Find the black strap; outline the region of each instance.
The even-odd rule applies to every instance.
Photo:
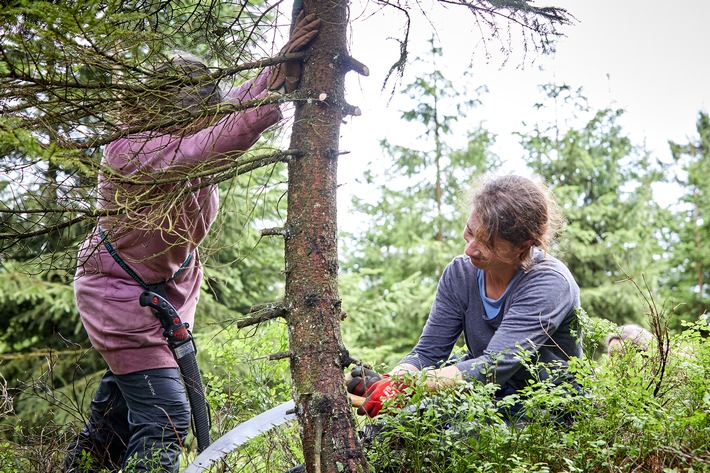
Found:
[[[189,263],[192,257],[192,251],[187,258],[169,280],[153,284],[147,284],[140,277],[118,254],[114,247],[110,244],[104,231],[99,227],[97,227],[102,241],[108,252],[122,269],[143,288],[150,291],[156,292],[165,298],[165,292],[164,285],[172,281],[178,277]]]

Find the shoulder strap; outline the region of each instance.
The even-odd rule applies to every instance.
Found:
[[[153,284],[148,284],[142,280],[138,274],[123,260],[108,240],[106,235],[102,228],[97,227],[103,243],[108,252],[120,267],[125,270],[127,274],[139,284],[143,288],[157,293],[165,298],[165,291],[163,286],[178,277],[189,263],[192,257],[192,251],[176,272],[167,280]]]

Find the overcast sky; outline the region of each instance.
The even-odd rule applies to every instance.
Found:
[[[553,5],[567,9],[578,21],[562,30],[567,35],[560,40],[554,57],[541,57],[530,51],[525,59],[518,41],[513,43],[513,53],[505,66],[495,53],[500,47],[499,43],[488,41],[488,49],[495,54],[486,60],[481,40],[481,32],[473,28],[463,9],[450,8],[448,13],[440,7],[429,17],[435,25],[451,79],[468,67],[473,73],[472,86],[486,84],[491,91],[483,97],[484,106],[465,118],[474,127],[480,123],[498,136],[495,151],[507,162],[507,170],[519,169],[521,150],[512,131],[523,131],[522,123],[538,120],[533,104],[542,100],[537,85],[553,82],[583,88],[592,106],[600,108],[610,106],[627,110],[620,124],[636,144],[644,144],[659,159],[670,160],[667,144],[668,139],[681,142],[696,136],[695,125],[699,111],[710,109],[710,64],[708,60],[710,0],[680,0],[673,2],[649,0],[549,0],[536,2],[536,6]],[[340,209],[346,209],[352,193],[360,192],[353,180],[381,156],[378,141],[385,137],[396,142],[406,127],[397,120],[403,102],[396,96],[388,103],[390,95],[380,89],[389,67],[398,57],[398,43],[392,39],[402,31],[403,17],[391,9],[365,17],[355,0],[352,7],[351,51],[354,57],[368,65],[371,72],[370,77],[359,77],[353,72],[348,75],[346,93],[348,101],[362,109],[363,116],[349,118],[342,128],[341,148],[351,151],[340,160]],[[411,35],[413,55],[421,54],[432,29],[420,16],[414,16]],[[414,78],[415,69],[410,67],[402,82],[406,85]],[[411,144],[415,137],[404,134],[398,144]]]

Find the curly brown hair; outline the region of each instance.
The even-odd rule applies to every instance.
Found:
[[[471,211],[476,216],[478,223],[473,236],[487,249],[495,254],[502,242],[507,242],[514,248],[521,248],[525,249],[535,247],[548,251],[556,236],[565,223],[559,206],[548,187],[539,180],[516,175],[484,176],[475,182],[470,196]],[[527,270],[532,262],[531,251],[521,251],[516,262]]]

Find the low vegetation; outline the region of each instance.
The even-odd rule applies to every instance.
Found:
[[[706,333],[696,326],[689,326],[683,334],[671,338],[671,351],[666,358],[658,352],[647,354],[634,351],[595,360],[580,361],[574,365],[583,393],[572,397],[566,386],[551,387],[542,382],[529,386],[525,392],[496,405],[491,399],[495,386],[462,385],[440,393],[433,399],[416,390],[410,394],[414,402],[407,407],[391,409],[395,415],[376,418],[379,434],[373,438],[367,450],[374,471],[391,473],[428,472],[663,472],[710,471],[710,382],[708,376],[710,349]],[[502,414],[506,405],[517,401],[523,404],[526,414],[525,420],[512,428]],[[570,419],[565,419],[560,413],[570,413]]]
[[[402,399],[395,399],[377,419],[358,417],[361,438],[372,472],[390,473],[525,472],[710,472],[710,341],[705,323],[686,324],[683,331],[673,335],[668,332],[668,321],[652,311],[648,325],[656,330],[654,342],[647,353],[630,348],[612,356],[595,354],[614,323],[580,314],[584,328],[586,356],[571,366],[581,387],[581,393],[567,385],[554,386],[543,380],[530,385],[523,393],[496,402],[493,395],[497,386],[464,383],[433,395],[423,391],[414,380]],[[283,325],[275,323],[267,327],[269,347],[261,337],[239,338],[228,332],[208,343],[207,355],[215,375],[208,378],[213,417],[213,437],[217,437],[248,418],[290,398],[290,384],[286,361],[270,361],[268,355],[288,343]],[[15,419],[9,394],[3,391],[4,438],[0,454],[0,471],[9,473],[58,471],[67,441],[79,425],[65,420],[82,417],[57,395],[51,409],[37,419]],[[293,421],[253,440],[227,457],[227,462],[212,471],[281,472],[302,462],[297,426]],[[39,389],[40,384],[28,386],[19,400],[52,403],[52,397]],[[524,405],[524,418],[513,426],[503,413],[515,402]],[[189,437],[183,466],[196,455]]]

